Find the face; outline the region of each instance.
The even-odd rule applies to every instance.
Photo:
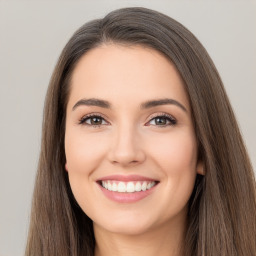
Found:
[[[81,58],[73,73],[67,110],[65,142],[66,162],[66,168],[73,193],[78,203],[86,214],[92,219],[95,228],[103,229],[110,232],[126,234],[139,234],[165,226],[180,225],[186,221],[187,204],[193,189],[196,175],[202,171],[197,161],[197,145],[191,115],[190,105],[181,79],[173,64],[157,51],[139,46],[130,47],[108,44],[91,50]]]

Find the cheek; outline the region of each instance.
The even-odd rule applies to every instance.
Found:
[[[97,165],[104,156],[106,151],[106,146],[104,140],[100,140],[98,136],[93,135],[89,135],[82,132],[76,133],[71,131],[67,131],[65,138],[65,148],[67,167],[68,171],[74,173],[72,172],[84,174],[96,168]]]
[[[156,145],[154,146],[147,145],[151,153],[150,154],[154,162],[158,167],[161,171],[162,178],[166,189],[162,196],[163,196],[163,201],[167,201],[171,202],[169,211],[165,212],[172,212],[184,208],[188,201],[194,188],[194,184],[196,176],[197,153],[197,149],[195,137],[192,133],[186,132],[188,133],[179,133],[171,134],[165,137],[159,138],[158,136],[158,141],[152,141],[151,145]]]
[[[67,128],[65,138],[66,165],[68,173],[70,185],[74,195],[76,199],[79,203],[83,209],[83,203],[86,202],[85,198],[94,188],[91,186],[93,177],[94,170],[98,168],[99,165],[104,157],[106,151],[106,147],[105,143],[96,136],[85,134],[81,128],[81,132],[72,130],[72,128]]]
[[[159,164],[166,174],[171,175],[177,175],[181,174],[187,170],[191,172],[195,171],[196,167],[197,159],[197,149],[195,137],[192,132],[175,132],[177,133],[172,133],[168,135],[155,138],[152,136],[147,146],[148,150],[152,153],[149,154],[152,155],[155,161]]]

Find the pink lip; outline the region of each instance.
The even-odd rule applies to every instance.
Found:
[[[155,189],[159,182],[153,187],[145,191],[136,192],[130,193],[124,192],[122,193],[118,192],[110,191],[101,186],[101,181],[110,180],[121,181],[125,182],[130,181],[157,181],[155,180],[147,177],[136,175],[130,175],[126,176],[120,175],[113,175],[109,176],[106,176],[99,179],[97,181],[98,186],[106,197],[111,200],[120,203],[133,203],[143,199],[151,194]]]
[[[98,185],[106,197],[113,201],[120,203],[133,203],[143,199],[144,198],[150,195],[154,190],[157,185],[156,185],[150,189],[145,191],[129,193],[121,193],[107,190],[99,184]]]
[[[157,181],[154,179],[142,176],[136,175],[126,175],[128,176],[120,175],[109,175],[111,176],[106,176],[99,179],[97,180],[99,181],[112,180],[121,181],[125,181],[123,182],[128,181]]]

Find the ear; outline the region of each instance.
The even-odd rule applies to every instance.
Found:
[[[205,174],[205,170],[204,165],[202,161],[198,161],[196,169],[198,175],[199,174],[204,176]]]
[[[67,162],[65,165],[65,170],[68,172]]]

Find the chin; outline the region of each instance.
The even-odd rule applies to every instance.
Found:
[[[132,216],[127,217],[129,218],[117,218],[114,220],[108,220],[107,223],[102,223],[102,222],[98,224],[94,222],[94,227],[99,227],[100,225],[100,228],[105,230],[108,232],[123,235],[139,235],[145,233],[151,229],[153,225],[151,222],[151,225],[148,221],[144,220],[141,220],[137,218],[132,218]]]

